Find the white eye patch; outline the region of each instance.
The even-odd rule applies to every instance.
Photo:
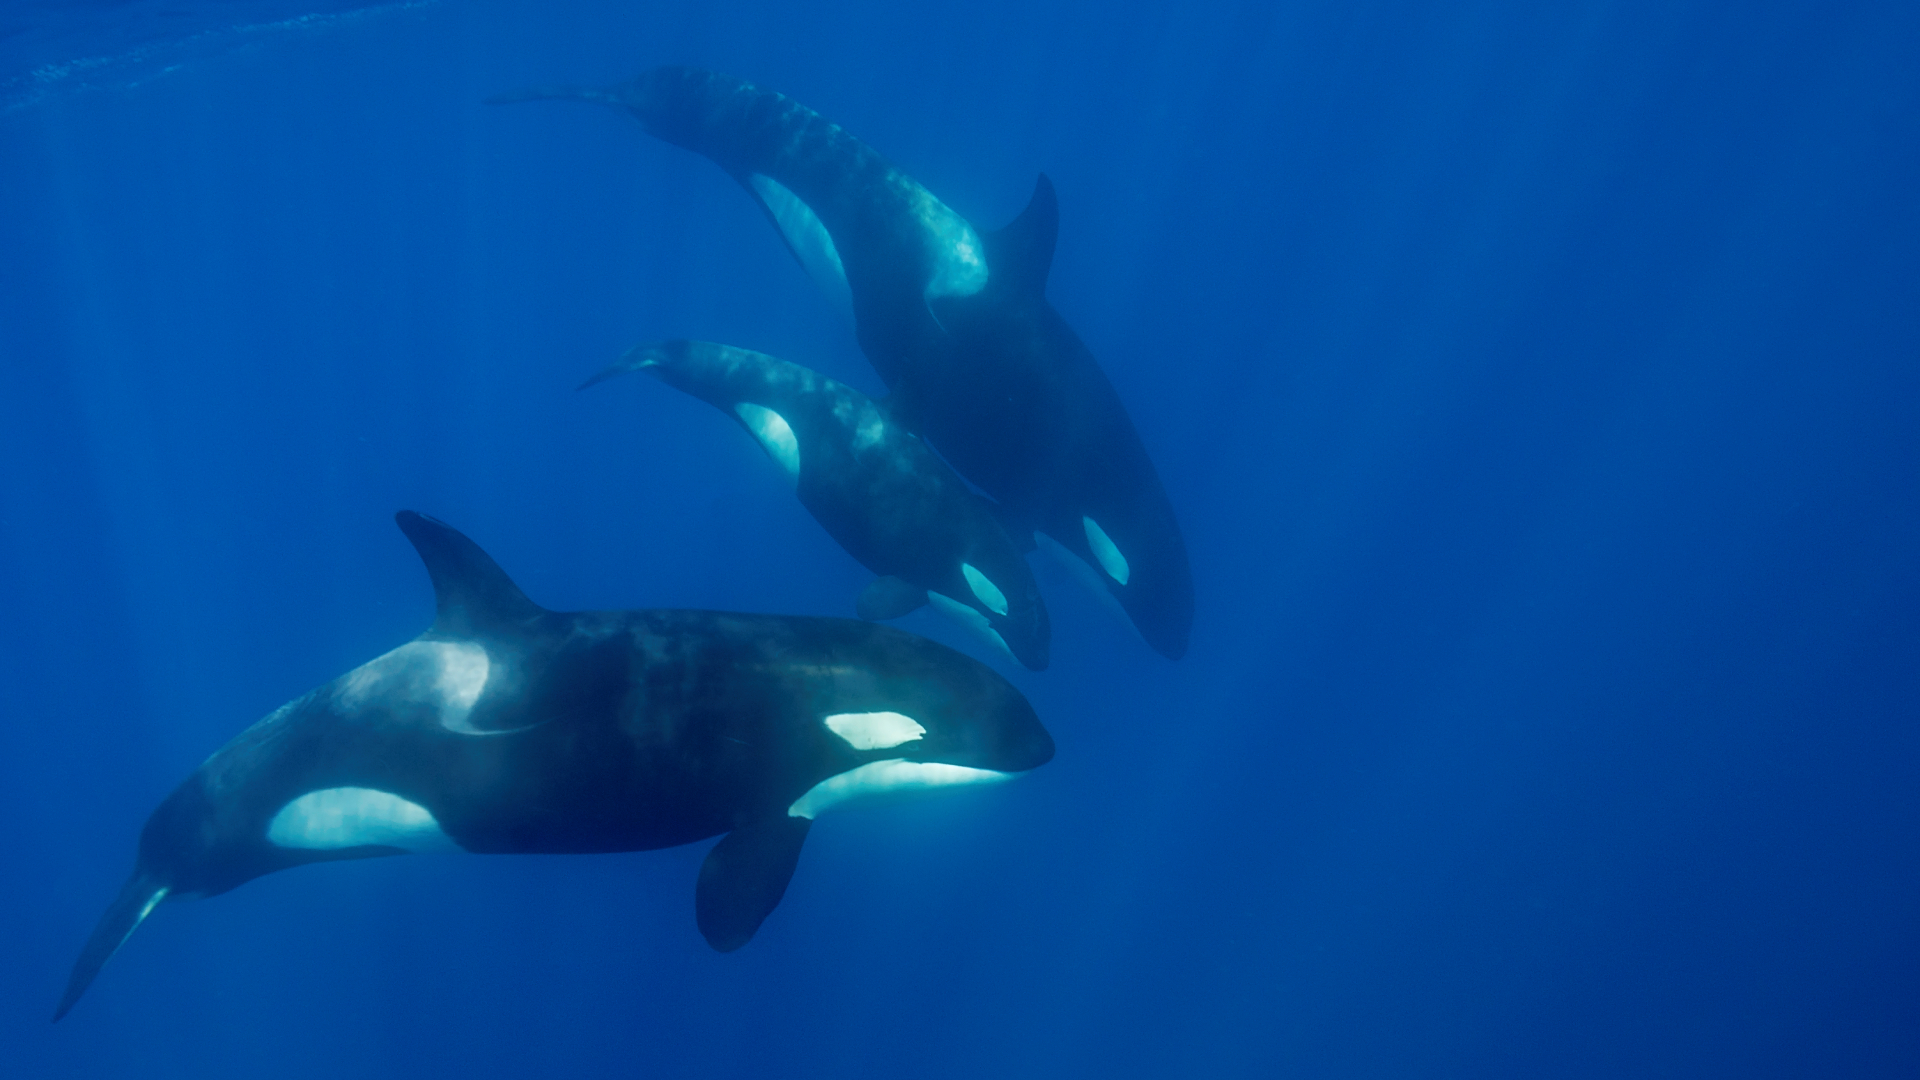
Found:
[[[896,712],[895,711],[832,714],[824,718],[823,724],[857,750],[885,749],[921,739],[926,729],[912,718]]]
[[[1083,517],[1083,524],[1088,545],[1102,569],[1120,585],[1127,585],[1130,575],[1130,568],[1127,560],[1102,528],[1090,517]]]
[[[1000,615],[1006,615],[1008,608],[1007,601],[1003,592],[981,572],[970,564],[963,562],[961,568],[964,577],[972,591],[984,606]]]

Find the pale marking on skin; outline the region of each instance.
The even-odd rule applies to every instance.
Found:
[[[968,563],[962,562],[961,569],[964,577],[974,594],[983,605],[997,614],[1005,616],[1008,610],[1007,601],[1003,592],[979,570]]]
[[[1090,517],[1083,517],[1083,525],[1089,547],[1102,568],[1120,585],[1124,586],[1129,582],[1130,572],[1129,563],[1104,530]]]
[[[828,230],[809,206],[787,188],[769,177],[756,173],[749,177],[750,185],[772,214],[778,226],[808,274],[826,294],[837,310],[851,322],[853,315],[851,292],[842,260]]]
[[[779,465],[792,481],[797,482],[800,470],[800,451],[796,436],[787,421],[775,411],[752,403],[742,402],[735,405],[736,413],[774,461]]]
[[[895,711],[832,714],[824,717],[823,724],[857,750],[885,749],[921,739],[926,729],[912,718]]]
[[[428,809],[392,793],[361,787],[339,787],[310,792],[290,802],[275,815],[266,833],[269,841],[283,848],[326,850],[372,845],[394,847],[417,853],[462,850],[443,831]]]
[[[842,803],[891,794],[903,794],[952,786],[1001,783],[1015,774],[933,762],[911,762],[900,758],[869,763],[822,780],[789,807],[789,816],[812,819],[822,812]]]
[[[972,607],[932,590],[928,590],[928,603],[934,609],[980,635],[1010,659],[1018,660],[1007,645],[1003,637],[993,628],[984,615]]]
[[[1102,606],[1111,612],[1139,637],[1138,629],[1098,571],[1076,553],[1046,533],[1036,531],[1034,535],[1037,547],[1043,551],[1071,577],[1093,595]]]
[[[929,301],[941,297],[974,295],[986,286],[989,275],[981,239],[966,219],[949,208],[918,183],[895,171],[894,177],[906,190],[913,214],[927,231],[929,256],[933,260],[923,298]]]
[[[436,707],[440,724],[448,730],[468,735],[494,735],[507,733],[475,729],[470,722],[471,711],[485,689],[491,673],[491,660],[483,647],[473,642],[412,641],[346,674],[335,698],[344,707],[357,710],[373,700],[397,702],[427,702]]]

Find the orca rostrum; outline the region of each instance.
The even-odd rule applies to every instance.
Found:
[[[275,710],[215,753],[157,808],[142,831],[134,871],[84,947],[54,1018],[64,1016],[127,937],[163,901],[220,894],[261,875],[307,863],[418,852],[575,853],[649,850],[726,834],[707,854],[695,886],[695,921],[713,948],[729,952],[748,941],[783,896],[813,818],[838,803],[892,793],[1001,781],[1050,760],[1054,744],[1023,695],[985,664],[896,628],[858,620],[678,610],[560,613],[534,605],[475,543],[438,520],[403,511],[396,519],[426,564],[436,592],[437,618],[420,637]]]
[[[764,210],[802,266],[851,317],[860,346],[891,391],[889,410],[1002,507],[1003,517],[1030,536],[1034,529],[1073,556],[1120,605],[1147,643],[1169,658],[1185,655],[1192,621],[1193,588],[1184,540],[1161,481],[1121,400],[1088,349],[1044,296],[1057,233],[1057,202],[1051,182],[1042,174],[1026,209],[1001,231],[980,231],[871,148],[809,108],[783,95],[716,72],[661,66],[613,88],[541,88],[494,98],[495,102],[564,98],[599,101],[628,111],[655,137],[701,154],[733,176]]]
[[[892,619],[927,604],[971,629],[1030,670],[1047,667],[1050,629],[1046,610],[1030,570],[987,501],[972,492],[941,459],[867,395],[805,367],[763,353],[710,342],[677,340],[638,346],[584,384],[588,386],[629,371],[641,371],[718,408],[752,435],[793,484],[799,500],[846,551],[879,576],[861,595],[857,610],[864,619]]]

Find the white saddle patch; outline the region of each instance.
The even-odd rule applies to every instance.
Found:
[[[735,412],[773,460],[796,482],[800,471],[800,452],[796,436],[787,421],[777,412],[756,404],[742,402],[735,405]]]
[[[279,847],[299,849],[328,850],[371,845],[394,847],[415,853],[463,850],[443,832],[432,814],[424,807],[393,794],[369,788],[343,787],[310,792],[290,802],[277,813],[268,827],[267,838]]]
[[[927,242],[931,265],[923,297],[929,301],[939,297],[972,295],[984,289],[989,277],[983,244],[971,225],[916,182],[896,172],[896,176],[907,188],[912,211],[927,231]]]
[[[970,564],[963,562],[961,568],[964,577],[972,591],[985,607],[1000,615],[1006,615],[1008,608],[1005,595],[996,585],[981,572]]]
[[[473,642],[413,641],[369,662],[345,676],[335,699],[347,708],[357,708],[374,699],[400,703],[428,703],[436,706],[440,724],[458,733],[481,735],[496,734],[471,727],[470,713],[486,687],[492,668],[486,649]]]
[[[926,729],[912,718],[896,712],[895,711],[832,714],[825,717],[823,722],[826,727],[858,750],[886,749],[921,739]]]
[[[866,764],[823,780],[790,806],[789,816],[812,819],[825,810],[848,801],[956,786],[999,783],[1010,779],[1014,774],[941,763],[910,762],[903,759],[891,759]]]
[[[1124,586],[1129,582],[1130,572],[1129,563],[1103,529],[1090,517],[1083,517],[1083,525],[1089,547],[1103,570],[1120,585]]]
[[[929,605],[937,611],[975,632],[1008,657],[1018,662],[1003,638],[991,625],[987,619],[974,608],[930,589],[927,594]]]
[[[851,292],[842,260],[829,232],[813,210],[789,189],[767,176],[755,173],[749,177],[750,185],[772,214],[779,228],[806,271],[850,323],[853,319]]]

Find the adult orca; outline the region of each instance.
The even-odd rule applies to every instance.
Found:
[[[628,371],[642,371],[721,410],[752,435],[793,482],[800,501],[848,553],[880,577],[862,594],[857,608],[864,619],[895,618],[927,603],[970,628],[1031,670],[1047,667],[1050,629],[1046,609],[1028,566],[987,502],[969,490],[944,462],[865,394],[800,365],[762,353],[710,342],[675,340],[635,347],[620,361],[582,384],[589,386]]]
[[[727,834],[707,855],[694,890],[697,925],[713,948],[730,952],[749,940],[783,895],[813,817],[846,800],[893,792],[1000,781],[1050,760],[1053,743],[1023,696],[990,668],[957,652],[894,628],[856,620],[672,610],[560,613],[535,606],[476,544],[443,523],[403,511],[396,520],[420,555],[436,589],[437,618],[420,637],[275,710],[214,754],[159,806],[142,830],[135,869],[82,951],[54,1019],[66,1014],[128,935],[164,900],[217,895],[265,874],[307,863],[417,852],[570,853],[649,850]]]
[[[1026,209],[1001,231],[983,233],[872,149],[807,107],[785,96],[722,74],[685,67],[661,67],[609,88],[541,88],[494,98],[495,102],[558,98],[594,100],[628,110],[651,135],[710,158],[744,187],[774,223],[797,259],[831,297],[850,311],[860,346],[892,392],[892,416],[929,440],[958,471],[999,503],[1023,530],[1038,529],[1092,569],[1149,644],[1169,658],[1185,655],[1193,611],[1191,572],[1182,536],[1163,486],[1119,397],[1089,351],[1044,296],[1057,232],[1057,201],[1050,181],[1042,174]]]

